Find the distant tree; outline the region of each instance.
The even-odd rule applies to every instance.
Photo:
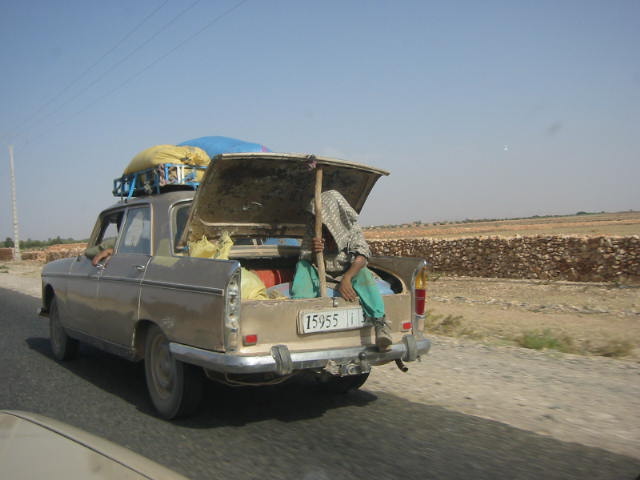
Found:
[[[15,244],[14,243],[11,237],[6,237],[5,241],[3,242],[3,246],[6,248],[13,248]]]

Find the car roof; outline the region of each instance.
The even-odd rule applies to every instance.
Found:
[[[177,190],[179,191],[166,192],[150,195],[140,196],[128,198],[124,198],[105,209],[108,210],[130,206],[134,206],[146,204],[151,204],[156,205],[159,207],[167,207],[174,203],[185,200],[192,200],[196,192],[193,190]]]

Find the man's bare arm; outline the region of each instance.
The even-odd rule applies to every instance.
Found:
[[[350,302],[355,301],[357,297],[357,294],[353,288],[352,281],[353,277],[359,273],[359,271],[367,265],[367,258],[361,255],[357,255],[349,268],[345,273],[342,280],[338,286],[338,290],[343,298]]]
[[[95,256],[92,260],[92,265],[96,266],[104,260],[109,258],[113,253],[113,248],[108,248],[104,250],[103,250]]]

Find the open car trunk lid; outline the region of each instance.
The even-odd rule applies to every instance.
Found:
[[[209,238],[216,238],[225,230],[233,237],[247,236],[278,237],[303,237],[307,218],[306,207],[313,198],[315,181],[315,165],[323,166],[323,190],[338,190],[359,214],[374,184],[383,175],[388,175],[387,171],[351,162],[302,154],[260,153],[238,153],[217,155],[207,170],[194,199],[180,244],[200,239],[204,234]]]

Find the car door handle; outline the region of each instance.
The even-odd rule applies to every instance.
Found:
[[[145,271],[146,267],[143,265],[135,265],[136,270],[140,271],[142,271],[140,272]]]

